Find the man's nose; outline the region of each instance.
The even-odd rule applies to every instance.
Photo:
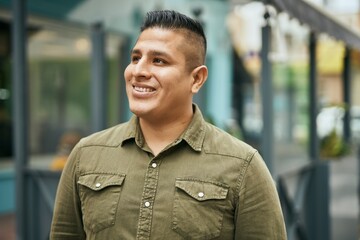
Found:
[[[133,73],[135,77],[151,78],[149,77],[151,76],[149,67],[150,67],[146,60],[147,59],[141,59],[135,64],[134,69],[134,73]]]

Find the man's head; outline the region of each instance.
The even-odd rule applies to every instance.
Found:
[[[152,28],[159,28],[166,29],[183,33],[188,45],[185,53],[187,58],[188,65],[191,70],[195,67],[199,66],[204,64],[206,55],[207,42],[202,25],[197,21],[185,15],[175,11],[169,10],[161,10],[157,11],[152,11],[147,13],[145,20],[141,28],[141,32],[147,29]]]
[[[124,73],[126,84],[126,89],[129,101],[130,110],[142,119],[155,122],[172,122],[177,121],[186,116],[192,115],[192,98],[200,89],[207,79],[208,71],[204,63],[206,45],[206,41],[200,24],[182,14],[171,11],[157,11],[148,13],[148,14],[141,32],[131,52],[131,61]]]

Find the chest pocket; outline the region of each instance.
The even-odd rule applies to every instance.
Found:
[[[175,188],[176,186],[173,213],[172,229],[187,239],[210,239],[218,237],[220,235],[226,199],[228,192],[228,188],[225,184],[208,181],[189,179],[176,179]]]
[[[125,175],[100,173],[91,173],[79,177],[78,183],[79,185],[79,192],[83,216],[84,226],[94,232],[97,232],[115,224],[115,217],[121,191],[121,187],[125,179]]]

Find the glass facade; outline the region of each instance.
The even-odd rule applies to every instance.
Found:
[[[42,168],[49,168],[53,162],[59,155],[63,155],[70,150],[63,147],[70,148],[82,137],[91,133],[91,106],[90,102],[91,96],[90,90],[91,82],[91,37],[90,28],[83,25],[60,22],[45,18],[30,16],[28,20],[28,43],[27,48],[28,62],[29,102],[29,120],[28,127],[29,131],[30,165]],[[14,164],[12,160],[12,142],[11,87],[10,24],[11,18],[9,13],[5,11],[1,13],[0,22],[2,26],[0,36],[0,95],[0,169],[12,168]],[[121,108],[122,101],[120,87],[123,80],[121,71],[126,63],[122,57],[124,50],[123,46],[125,41],[123,36],[114,32],[105,31],[105,50],[106,68],[105,73],[107,85],[106,94],[106,112],[107,126],[112,126],[119,123],[122,117]]]
[[[28,42],[29,67],[30,117],[30,144],[31,153],[35,154],[54,153],[56,150],[60,139],[63,134],[70,131],[75,131],[83,134],[89,131],[90,119],[90,106],[89,102],[90,98],[90,51],[91,47],[87,32],[82,29],[72,28],[65,28],[61,26],[49,25],[43,22],[38,25],[34,31],[29,37]]]

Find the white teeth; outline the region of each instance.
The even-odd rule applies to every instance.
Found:
[[[153,89],[149,88],[140,87],[134,86],[134,89],[139,92],[150,92],[155,91]]]

